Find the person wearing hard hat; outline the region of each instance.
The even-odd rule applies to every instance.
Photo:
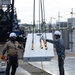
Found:
[[[4,58],[4,55],[7,51],[8,60],[7,61],[7,65],[5,75],[9,75],[10,73],[10,67],[12,67],[11,75],[15,75],[17,67],[18,67],[18,48],[22,49],[24,52],[24,48],[16,41],[16,37],[17,37],[15,33],[11,32],[13,33],[10,33],[9,37],[9,41],[5,43],[2,54],[2,58]]]
[[[64,65],[65,53],[65,47],[63,41],[60,37],[61,37],[61,32],[59,31],[55,31],[54,34],[54,40],[46,39],[42,38],[42,39],[47,41],[48,42],[55,44],[56,50],[58,57],[58,61],[59,71],[60,75],[65,75],[64,72]]]

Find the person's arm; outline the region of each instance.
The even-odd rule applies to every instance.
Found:
[[[24,53],[24,47],[22,46],[18,43],[18,49],[19,47],[22,51],[23,50]]]
[[[7,50],[7,42],[4,46],[2,53],[2,58],[4,58],[4,56]]]
[[[54,44],[57,44],[59,42],[56,40],[46,39],[43,37],[41,37],[41,39]]]
[[[6,52],[6,50],[3,50],[2,53],[3,57]]]
[[[46,41],[51,43],[56,44],[57,42],[57,40],[54,40],[46,39]]]

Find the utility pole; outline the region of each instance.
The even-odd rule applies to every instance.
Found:
[[[58,12],[58,27],[60,30],[60,12]]]
[[[73,33],[72,29],[73,23],[73,7],[71,10],[71,25],[70,32],[71,36],[70,34],[71,38],[71,52],[73,49],[73,40],[72,42],[73,37],[72,39]]]
[[[50,17],[50,23],[52,26],[52,17]]]
[[[71,8],[71,18],[73,18],[73,8]]]
[[[52,17],[50,17],[50,21],[49,28],[49,32],[51,32],[52,22]]]

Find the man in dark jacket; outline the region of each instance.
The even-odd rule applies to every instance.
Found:
[[[47,41],[48,42],[55,44],[56,50],[58,57],[58,61],[59,71],[60,75],[65,75],[64,72],[64,65],[65,53],[65,49],[64,44],[62,39],[60,39],[61,35],[60,31],[55,31],[54,33],[54,37],[55,39],[54,40],[46,39],[42,38],[42,39]]]

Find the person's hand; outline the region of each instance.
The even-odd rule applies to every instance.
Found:
[[[47,40],[43,37],[40,38],[45,41]]]
[[[2,55],[1,59],[5,59],[5,57],[6,56]]]
[[[23,54],[25,50],[23,48]]]

